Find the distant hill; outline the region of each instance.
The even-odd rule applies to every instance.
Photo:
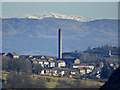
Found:
[[[117,20],[109,19],[105,19],[95,20],[87,22],[82,22],[70,19],[64,19],[49,17],[47,18],[40,19],[26,18],[8,18],[2,19],[2,36],[3,52],[13,52],[13,51],[19,54],[27,54],[42,55],[46,55],[57,56],[57,49],[58,39],[57,41],[58,29],[61,28],[62,28],[63,36],[63,52],[68,52],[76,50],[85,50],[88,46],[95,47],[100,45],[109,44],[116,46],[118,42],[118,28],[117,24],[118,22]]]
[[[111,52],[112,57],[114,57],[114,58],[118,56],[119,54],[118,50],[120,49],[118,47],[114,47],[109,45],[103,45],[101,46],[100,46],[92,48],[88,47],[85,51],[81,52],[79,51],[69,52],[65,52],[61,55],[63,55],[63,58],[71,58],[72,59],[77,58],[81,58],[84,54],[88,54],[87,56],[84,57],[87,57],[89,54],[90,57],[87,58],[93,57],[92,56],[96,57],[96,56],[101,58],[102,57],[108,57],[106,58],[110,57],[109,54],[110,50]]]

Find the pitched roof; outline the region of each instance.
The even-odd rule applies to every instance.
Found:
[[[84,66],[90,66],[88,64],[84,63],[81,64]]]
[[[17,56],[19,55],[13,52],[9,53],[6,55],[12,54],[10,55]]]
[[[78,70],[76,69],[70,69],[70,71],[74,72],[78,72]]]
[[[61,62],[65,62],[63,60],[59,60],[56,62],[60,63]]]
[[[84,70],[84,68],[79,67],[78,69],[80,70]]]
[[[51,63],[56,63],[53,61],[48,61]]]

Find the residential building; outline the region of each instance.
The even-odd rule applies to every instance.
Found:
[[[65,72],[64,70],[60,72],[62,76],[66,73]]]
[[[87,63],[82,63],[80,64],[73,64],[73,68],[77,68],[82,67],[89,68],[93,70],[94,69],[94,65],[86,64]]]
[[[6,56],[8,54],[6,53],[2,53],[2,56]]]
[[[17,58],[21,57],[17,54],[12,52],[13,53],[9,53],[5,56],[8,56],[12,58]]]
[[[74,75],[79,74],[79,71],[76,69],[71,69],[70,72],[71,75]]]
[[[45,66],[49,67],[49,62],[46,60],[42,60],[44,65]]]
[[[74,64],[80,64],[80,60],[78,59],[77,58],[74,62]]]
[[[33,60],[33,63],[36,64],[39,62],[37,60]]]
[[[39,59],[38,62],[43,68],[44,66],[43,61]]]
[[[45,74],[45,70],[42,70],[41,73],[41,75],[44,75]]]
[[[85,69],[80,67],[81,68],[77,68],[80,70],[80,74],[83,75],[85,74]]]
[[[49,58],[49,61],[54,60],[53,58]]]
[[[92,72],[92,70],[88,68],[86,68],[86,73],[88,74]]]
[[[57,67],[65,67],[66,65],[66,63],[62,60],[58,60],[57,63]]]
[[[49,61],[49,67],[55,67],[55,62],[53,61]]]
[[[41,56],[41,59],[45,59],[45,56]]]

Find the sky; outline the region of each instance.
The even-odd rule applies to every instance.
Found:
[[[104,19],[117,19],[118,17],[118,3],[116,2],[2,2],[2,15],[3,17],[6,16],[22,15],[26,14],[30,14],[40,12],[50,12],[63,14],[68,15],[72,15],[81,16],[85,18],[89,18]]]

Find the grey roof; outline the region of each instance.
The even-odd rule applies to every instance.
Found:
[[[15,56],[19,56],[19,55],[13,52],[9,53],[7,55],[11,54],[11,55]]]

